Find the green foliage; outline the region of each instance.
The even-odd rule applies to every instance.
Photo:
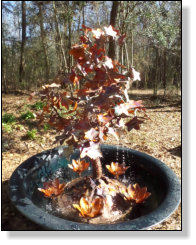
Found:
[[[147,36],[151,42],[160,47],[170,49],[174,47],[179,49],[180,48],[178,44],[180,39],[181,39],[180,32],[180,12],[181,10],[180,5],[181,3],[177,1],[175,3],[171,1],[167,1],[157,2],[155,1],[150,4],[146,1],[143,7],[144,11],[142,17],[143,20],[146,28],[143,29],[143,35]]]
[[[36,138],[37,130],[35,129],[34,129],[27,131],[27,132],[26,136],[31,140],[35,140]]]
[[[16,121],[16,119],[14,115],[10,113],[7,113],[3,115],[2,118],[2,123],[6,124],[10,124]]]
[[[30,111],[29,111],[25,113],[22,113],[20,117],[23,121],[24,120],[35,119],[35,115]]]
[[[46,123],[46,124],[43,125],[44,131],[46,131],[50,129],[50,125]]]
[[[5,131],[9,133],[12,131],[12,126],[16,121],[16,120],[15,116],[11,113],[7,113],[3,115],[2,118],[2,126]]]
[[[45,104],[43,104],[45,103],[41,101],[37,101],[35,104],[31,105],[32,109],[38,110],[42,110]]]
[[[73,109],[70,105],[68,110],[62,106],[60,106],[60,109],[58,111],[59,116],[63,118],[71,118],[77,114],[76,111],[72,111],[72,110]],[[70,112],[71,111],[73,112]]]
[[[4,130],[8,133],[10,133],[12,130],[12,125],[10,124],[2,123],[2,126]]]

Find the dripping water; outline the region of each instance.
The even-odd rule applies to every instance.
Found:
[[[123,145],[122,152],[122,164],[125,166],[126,165],[125,160],[125,150]]]
[[[117,147],[116,158],[116,163],[118,163],[119,159],[119,145],[117,143]]]
[[[126,160],[128,165],[129,163],[130,169],[131,167],[131,162],[128,161],[130,161],[129,158],[128,148],[126,146]]]
[[[125,161],[125,148],[123,145],[122,150],[122,165],[126,166],[127,164],[126,165],[127,158]],[[124,175],[122,179],[122,181],[125,185],[127,182],[127,177]]]

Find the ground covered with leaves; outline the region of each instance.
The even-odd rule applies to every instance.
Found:
[[[42,228],[21,215],[11,203],[8,194],[8,182],[14,170],[24,161],[33,155],[43,151],[58,146],[53,144],[56,134],[55,130],[51,129],[47,124],[37,127],[35,115],[44,105],[35,98],[30,102],[28,94],[19,93],[14,95],[8,94],[2,96],[2,185],[2,230],[42,230]],[[138,100],[143,100],[143,103],[147,109],[147,113],[151,120],[147,120],[144,124],[141,125],[141,130],[132,130],[131,132],[121,135],[121,139],[118,143],[115,138],[111,136],[105,143],[108,144],[119,144],[136,150],[141,151],[153,156],[167,164],[176,174],[181,181],[181,103],[180,99],[173,96],[164,98],[161,90],[158,98],[152,98],[152,90],[131,90],[129,94],[131,99]],[[160,224],[148,229],[151,230],[181,230],[181,204],[178,208],[170,217]]]

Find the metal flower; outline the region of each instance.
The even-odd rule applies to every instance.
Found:
[[[137,184],[132,185],[130,184],[124,192],[123,190],[123,194],[124,194],[126,199],[129,200],[135,200],[136,203],[141,203],[151,195],[151,193],[147,192],[147,187],[140,188],[142,187],[138,186],[140,185],[136,183]]]
[[[112,161],[111,165],[106,165],[106,167],[110,173],[111,173],[117,177],[118,178],[120,177],[118,176],[124,174],[129,167],[129,166],[127,167],[122,164],[117,163],[113,162]]]
[[[101,213],[101,210],[103,206],[103,199],[99,197],[95,197],[92,201],[86,200],[86,198],[82,197],[80,200],[80,204],[73,204],[73,207],[77,209],[80,213],[80,216],[87,217],[91,217],[91,218],[95,217]]]
[[[47,182],[43,183],[43,187],[45,188],[41,189],[43,188],[38,188],[38,190],[44,193],[45,197],[48,197],[57,196],[61,194],[63,192],[66,185],[65,183],[61,184],[60,185],[59,180],[58,178],[50,182]]]
[[[82,172],[86,170],[89,166],[89,163],[85,162],[84,160],[80,161],[80,159],[78,160],[72,160],[72,164],[68,164],[68,167],[72,169],[80,175],[81,175]]]

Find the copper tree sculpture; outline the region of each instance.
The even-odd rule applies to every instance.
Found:
[[[137,203],[142,202],[150,195],[146,187],[141,188],[138,184],[126,186],[118,180],[120,175],[124,174],[128,168],[123,164],[113,162],[105,166],[107,170],[114,175],[117,179],[111,179],[103,175],[102,167],[101,163],[102,153],[100,149],[100,143],[105,141],[110,133],[119,140],[119,130],[126,130],[139,129],[141,124],[147,117],[142,101],[129,100],[127,89],[130,83],[134,80],[136,72],[131,66],[126,73],[121,72],[127,68],[117,61],[110,58],[106,55],[109,39],[113,38],[117,45],[122,45],[125,37],[117,30],[111,26],[100,29],[93,29],[82,25],[83,34],[80,38],[80,43],[72,46],[69,54],[73,56],[75,63],[70,73],[65,75],[61,83],[55,81],[49,85],[45,85],[40,93],[41,99],[46,102],[42,112],[38,116],[40,124],[47,120],[49,124],[62,133],[56,137],[56,142],[66,143],[70,152],[75,148],[79,149],[80,153],[80,159],[72,161],[68,166],[79,175],[88,168],[89,164],[85,159],[89,158],[93,168],[93,173],[88,186],[79,196],[77,203],[73,203],[73,208],[79,211],[80,216],[92,218],[101,215],[107,208],[107,214],[112,212],[115,196],[120,195],[128,204],[131,200]],[[47,183],[43,189],[39,188],[47,197],[57,196],[62,194],[62,188],[67,189],[71,188],[69,184],[61,185],[56,179],[51,183]],[[75,89],[72,95],[60,88],[62,84],[67,85],[71,84]],[[143,115],[138,116],[138,112]]]

